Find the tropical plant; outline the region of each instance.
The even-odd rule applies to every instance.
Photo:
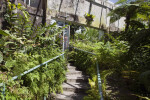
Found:
[[[91,25],[94,20],[94,18],[95,16],[91,14],[86,13],[84,16],[86,19],[87,25]]]
[[[62,33],[62,28],[58,28],[55,23],[51,25],[45,26],[40,25],[38,26],[33,26],[30,20],[30,15],[20,3],[18,3],[18,5],[13,4],[9,1],[5,4],[7,4],[6,14],[4,16],[8,26],[4,30],[0,29],[0,34],[2,35],[0,38],[0,72],[1,73],[0,78],[0,83],[4,82],[5,84],[6,82],[6,95],[5,99],[7,100],[11,99],[28,100],[35,99],[40,100],[44,97],[42,96],[47,96],[51,93],[61,92],[62,90],[61,84],[62,84],[65,79],[65,69],[66,63],[65,59],[61,58],[61,57],[50,63],[22,77],[19,77],[17,80],[13,81],[11,79],[13,76],[18,75],[54,57],[60,54],[62,50],[60,46],[56,44],[56,40],[55,37],[60,34]],[[15,13],[12,11],[16,10],[17,8],[20,13]]]
[[[150,42],[150,33],[149,35],[150,30],[149,26],[150,12],[150,3],[146,0],[120,0],[115,4],[120,4],[120,6],[114,9],[109,15],[110,17],[111,15],[111,21],[114,22],[122,17],[125,17],[126,26],[125,31],[122,32],[115,36],[117,38],[122,41],[123,40],[128,41],[128,42],[130,46],[129,50],[127,54],[124,58],[126,58],[126,62],[128,62],[128,70],[133,70],[137,72],[139,74],[135,76],[137,77],[133,77],[133,75],[130,75],[130,78],[135,81],[130,89],[141,94],[142,92],[146,92],[147,93],[149,91],[147,87],[149,86],[145,84],[149,83],[148,82],[148,79],[146,78],[149,74],[148,70],[149,71],[150,70],[148,66],[149,66],[150,62],[149,52],[150,50],[148,47],[148,46]],[[140,77],[145,77],[144,79]],[[143,87],[144,86],[145,89],[143,89]],[[144,85],[142,86],[140,85]]]
[[[115,72],[117,73],[121,72],[122,69],[125,69],[125,64],[123,56],[128,52],[129,48],[128,43],[124,41],[119,41],[113,38],[114,37],[109,37],[112,38],[114,41],[114,43],[112,43],[108,41],[106,44],[102,42],[93,43],[89,41],[83,41],[85,42],[79,41],[75,41],[77,42],[70,44],[77,48],[71,54],[70,60],[73,61],[74,61],[74,63],[78,68],[79,69],[84,71],[92,78],[96,76],[97,76],[96,67],[96,62],[97,60],[100,67],[100,71],[102,76],[101,77],[103,81],[103,90],[105,95],[106,81],[108,76]],[[84,99],[88,99],[97,97],[97,99],[100,98],[96,95],[100,95],[99,94],[96,88],[97,87],[97,83],[93,80],[95,83],[95,88],[93,88],[91,86],[91,90],[88,91],[89,95]],[[81,49],[86,51],[95,53],[97,55],[92,55],[89,53],[83,51],[77,50],[80,49]],[[95,95],[92,94],[95,93]],[[93,91],[94,90],[96,91]]]
[[[125,17],[125,24],[126,22],[125,33],[127,33],[128,32],[130,27],[132,28],[136,28],[138,25],[138,28],[145,28],[144,25],[144,24],[145,23],[147,23],[149,19],[150,15],[149,17],[150,9],[148,5],[150,4],[148,2],[144,2],[140,0],[134,0],[136,1],[130,0],[120,0],[115,4],[120,4],[120,6],[119,6],[109,13],[109,14],[107,15],[111,17],[110,21],[113,22],[117,21],[118,20],[123,17]],[[143,21],[145,22],[143,24]],[[146,26],[148,24],[145,24]]]
[[[91,87],[91,89],[87,91],[88,95],[89,96],[85,96],[83,100],[99,100],[100,98],[98,88],[97,80],[97,76],[95,76],[91,79],[93,80],[89,79],[89,83]]]
[[[76,32],[75,35],[76,41],[85,41],[86,42],[87,41],[96,42],[100,41],[100,35],[101,35],[98,30],[90,28],[85,28],[84,31],[80,32]]]

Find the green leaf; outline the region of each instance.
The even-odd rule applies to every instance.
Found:
[[[27,21],[29,21],[28,15],[25,10],[24,12],[23,10],[23,14]]]
[[[9,36],[10,35],[8,30],[4,30],[6,31],[0,29],[0,34],[5,36]]]

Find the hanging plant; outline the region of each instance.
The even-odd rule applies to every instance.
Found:
[[[86,21],[87,25],[91,25],[94,20],[94,18],[95,16],[91,14],[86,13],[84,16],[86,19]]]

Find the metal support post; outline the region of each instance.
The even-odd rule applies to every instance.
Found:
[[[44,100],[46,100],[46,96],[44,96]]]
[[[62,52],[64,53],[65,49],[64,51],[65,48],[64,45],[65,47],[64,42],[64,31],[63,34],[63,48]],[[64,56],[63,54],[63,58],[64,60]]]
[[[30,6],[31,5],[31,1],[29,0],[28,6],[29,5]]]
[[[46,100],[46,96],[44,94],[44,100]],[[46,66],[47,68],[47,64],[46,62]]]
[[[100,30],[99,31],[99,40],[104,40],[102,38],[104,35],[104,31]]]
[[[65,40],[64,42],[65,38],[65,28],[63,31],[63,48],[62,52],[64,53],[65,49]],[[64,23],[64,28],[65,26],[65,21]],[[63,58],[64,60],[64,56],[63,54]]]
[[[68,49],[69,51],[69,47],[70,37],[70,26],[69,24],[68,31]]]
[[[97,60],[96,64],[97,68],[97,74],[98,82],[98,86],[100,98],[100,100],[105,100],[103,98],[102,89],[101,78],[100,78],[99,65]]]
[[[3,98],[2,96],[2,100],[5,100],[5,83],[3,83],[3,87],[2,94]]]
[[[26,4],[26,0],[24,0],[25,5]]]

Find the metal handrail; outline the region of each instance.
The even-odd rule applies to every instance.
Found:
[[[11,81],[16,80],[18,77],[23,76],[31,72],[44,65],[60,57],[64,55],[64,53],[61,54],[43,63],[32,68],[24,72],[17,76],[12,77],[12,79],[8,80],[8,82]],[[2,96],[3,94],[3,100],[4,100],[5,96],[5,83],[0,83],[0,87],[3,87]]]
[[[103,98],[102,85],[100,74],[99,70],[99,66],[98,61],[96,62],[97,72],[98,83],[99,93],[100,97],[101,96],[100,100],[105,100]],[[75,47],[70,47],[80,51],[88,53],[93,55],[97,55],[95,53],[83,50]]]
[[[71,47],[71,48],[75,48],[74,49],[82,51],[93,55],[97,55],[95,53],[83,50],[75,47]]]

